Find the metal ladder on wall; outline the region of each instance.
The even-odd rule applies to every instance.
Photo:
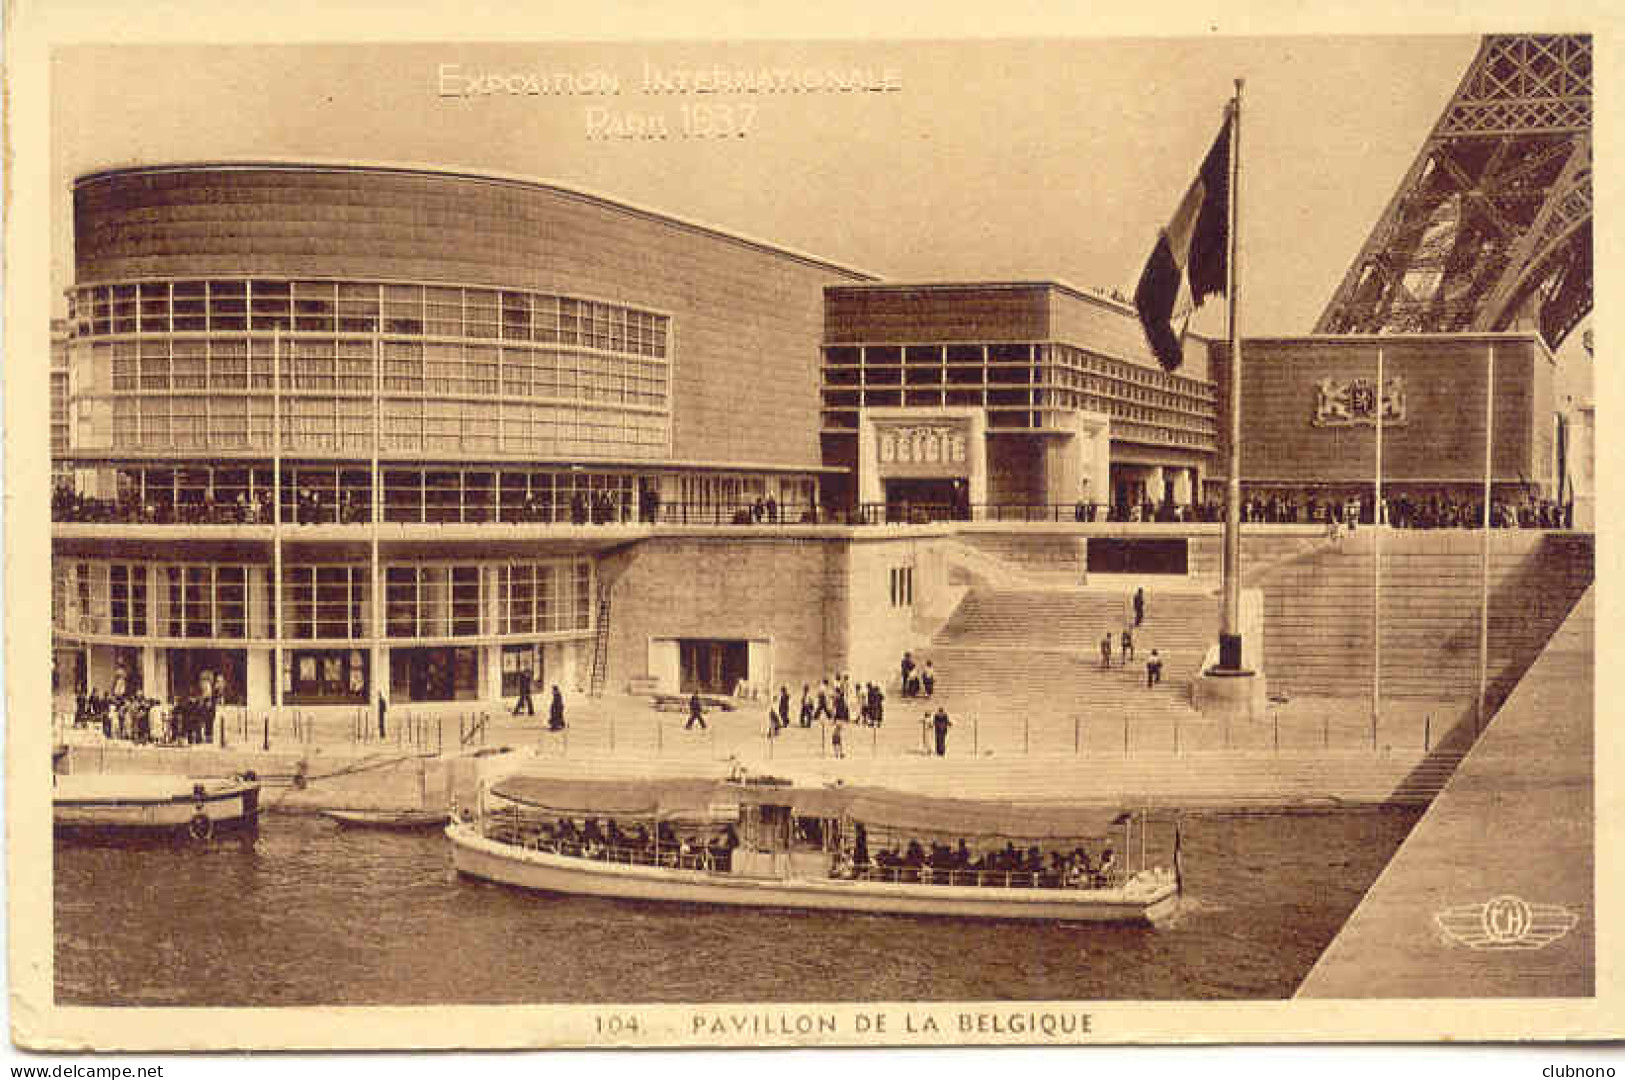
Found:
[[[607,657],[609,633],[610,599],[610,592],[607,587],[599,585],[595,630],[595,644],[590,677],[589,696],[596,698],[602,696],[607,672]]]

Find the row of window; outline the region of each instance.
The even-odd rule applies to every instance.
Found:
[[[282,447],[285,452],[370,452],[377,423],[380,448],[389,451],[431,451],[596,457],[662,458],[670,438],[667,415],[568,405],[403,399],[385,399],[375,422],[373,403],[368,399],[305,397],[283,402]],[[111,450],[272,450],[272,400],[259,398],[155,395],[113,400]]]
[[[526,291],[371,282],[304,281],[229,279],[143,282],[82,287],[69,293],[70,319],[78,335],[269,331],[370,334],[377,333],[495,339],[574,345],[653,357],[667,356],[668,317],[619,305]]]
[[[278,366],[284,395],[337,392],[371,396],[378,380],[387,395],[440,395],[577,400],[665,409],[669,395],[668,363],[664,360],[547,348],[385,340],[380,364],[370,339],[297,339],[282,343],[280,361],[272,356],[275,342],[263,339],[226,338],[158,339],[78,343],[79,362],[89,374],[90,393],[109,386],[114,393],[133,392],[251,390],[270,394]]]
[[[1206,382],[1099,355],[1068,345],[993,344],[989,345],[871,346],[826,346],[824,379],[826,386],[965,385],[1054,383],[1060,385],[1085,386],[1098,392],[1119,394],[1133,400],[1210,415],[1216,400],[1216,387]]]
[[[733,509],[771,498],[786,513],[815,504],[818,486],[811,477],[716,474],[648,475],[570,469],[558,471],[478,468],[385,468],[381,470],[386,522],[544,522],[644,520],[659,503],[674,504],[678,521],[686,509],[705,521],[707,507]],[[100,520],[187,521],[230,524],[270,524],[275,516],[269,497],[274,482],[271,466],[124,467],[116,473],[117,510]],[[371,469],[349,465],[285,464],[282,469],[282,519],[289,523],[355,524],[371,521]]]
[[[269,600],[268,571],[264,567],[212,564],[180,565],[57,560],[53,565],[53,626],[71,632],[134,637],[152,636],[195,639],[262,639],[273,636],[274,617]],[[384,618],[387,637],[414,639],[577,632],[591,629],[592,568],[588,560],[486,564],[385,566]],[[359,639],[369,638],[373,621],[369,567],[362,564],[286,565],[282,582],[282,617],[287,628],[284,640]]]

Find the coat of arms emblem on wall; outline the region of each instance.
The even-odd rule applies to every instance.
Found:
[[[1316,427],[1364,425],[1375,425],[1378,419],[1376,380],[1364,377],[1342,380],[1328,377],[1318,381],[1315,407],[1311,422]],[[1384,426],[1403,425],[1407,422],[1405,383],[1403,377],[1395,377],[1387,380],[1382,402],[1382,422]]]

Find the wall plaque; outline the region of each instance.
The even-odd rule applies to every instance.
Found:
[[[1377,401],[1376,380],[1364,377],[1342,380],[1327,377],[1316,384],[1316,399],[1311,422],[1313,426],[1324,427],[1363,425],[1375,426],[1377,419]],[[1384,426],[1404,426],[1407,422],[1405,378],[1397,376],[1387,380],[1382,402],[1382,422]]]

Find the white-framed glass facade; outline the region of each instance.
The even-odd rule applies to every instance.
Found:
[[[858,408],[973,407],[987,410],[989,431],[1065,430],[1057,414],[1078,410],[1112,416],[1113,439],[1213,453],[1217,435],[1217,391],[1214,384],[1058,343],[879,344],[826,346],[824,352],[822,399],[825,431],[856,431]]]
[[[269,451],[272,447],[273,371],[281,368],[283,452],[366,453],[377,443],[385,451],[657,459],[669,453],[671,433],[670,317],[617,304],[545,294],[466,287],[322,280],[225,279],[103,284],[80,287],[69,294],[76,366],[88,374],[77,389],[77,400],[110,404],[109,426],[87,425],[86,436],[110,450]],[[374,383],[381,383],[381,408],[373,410]],[[283,351],[272,357],[277,334]]]

